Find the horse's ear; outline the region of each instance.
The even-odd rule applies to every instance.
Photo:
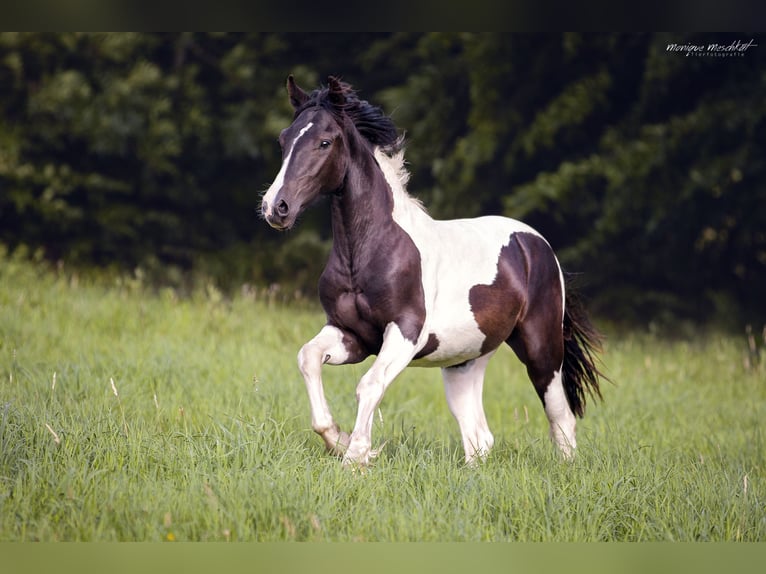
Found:
[[[295,109],[300,108],[309,98],[308,94],[297,85],[292,74],[287,77],[287,90],[290,102]]]
[[[334,76],[328,76],[329,98],[332,104],[341,109],[346,103],[346,91],[340,80]]]

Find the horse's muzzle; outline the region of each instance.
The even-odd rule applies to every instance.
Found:
[[[266,201],[263,201],[261,210],[263,217],[271,227],[280,230],[288,229],[292,226],[294,219],[291,215],[290,209],[288,204],[284,199],[280,199],[273,207]]]

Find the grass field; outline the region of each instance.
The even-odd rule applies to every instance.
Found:
[[[348,471],[323,451],[321,440],[311,431],[308,403],[295,360],[296,351],[324,323],[321,311],[303,306],[288,307],[249,292],[227,299],[211,287],[184,299],[169,289],[153,293],[137,281],[95,282],[55,273],[5,256],[0,258],[0,541],[65,540],[100,541],[224,540],[239,541],[627,541],[684,540],[766,541],[766,367],[745,365],[745,336],[703,335],[693,341],[668,341],[645,335],[609,334],[604,358],[607,372],[617,385],[604,385],[604,403],[590,403],[586,418],[578,424],[578,456],[572,464],[560,462],[548,440],[545,416],[524,371],[510,351],[500,351],[489,366],[484,403],[497,446],[487,462],[477,468],[465,468],[458,430],[445,404],[438,369],[409,369],[391,386],[376,417],[373,445],[388,441],[378,460],[365,474]],[[336,419],[348,430],[355,414],[355,385],[367,364],[325,368],[325,385]]]

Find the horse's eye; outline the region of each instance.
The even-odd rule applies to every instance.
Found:
[[[324,149],[328,148],[331,144],[331,141],[329,140],[322,140],[320,143],[320,149]]]

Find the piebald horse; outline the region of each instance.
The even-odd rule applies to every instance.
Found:
[[[333,243],[331,254],[319,281],[319,296],[327,318],[326,326],[298,352],[298,364],[306,385],[311,408],[312,428],[322,437],[328,450],[342,457],[345,464],[367,465],[377,453],[370,448],[373,414],[390,383],[409,365],[441,368],[448,407],[459,425],[466,461],[469,465],[486,456],[495,442],[483,410],[482,393],[485,369],[494,352],[505,341],[525,366],[550,423],[550,437],[566,459],[574,455],[576,415],[583,417],[586,393],[599,396],[599,371],[594,360],[601,340],[584,313],[566,293],[564,276],[550,245],[536,230],[514,219],[496,216],[441,221],[430,218],[420,202],[407,194],[402,142],[391,119],[378,108],[360,99],[349,85],[331,76],[326,87],[306,93],[289,76],[286,89],[295,112],[292,124],[281,132],[282,166],[262,200],[262,216],[274,229],[291,229],[300,213],[319,196],[330,197]],[[321,374],[322,364],[339,365],[360,362],[372,354],[377,357],[357,385],[358,410],[352,433],[343,432],[332,416],[324,394]]]

